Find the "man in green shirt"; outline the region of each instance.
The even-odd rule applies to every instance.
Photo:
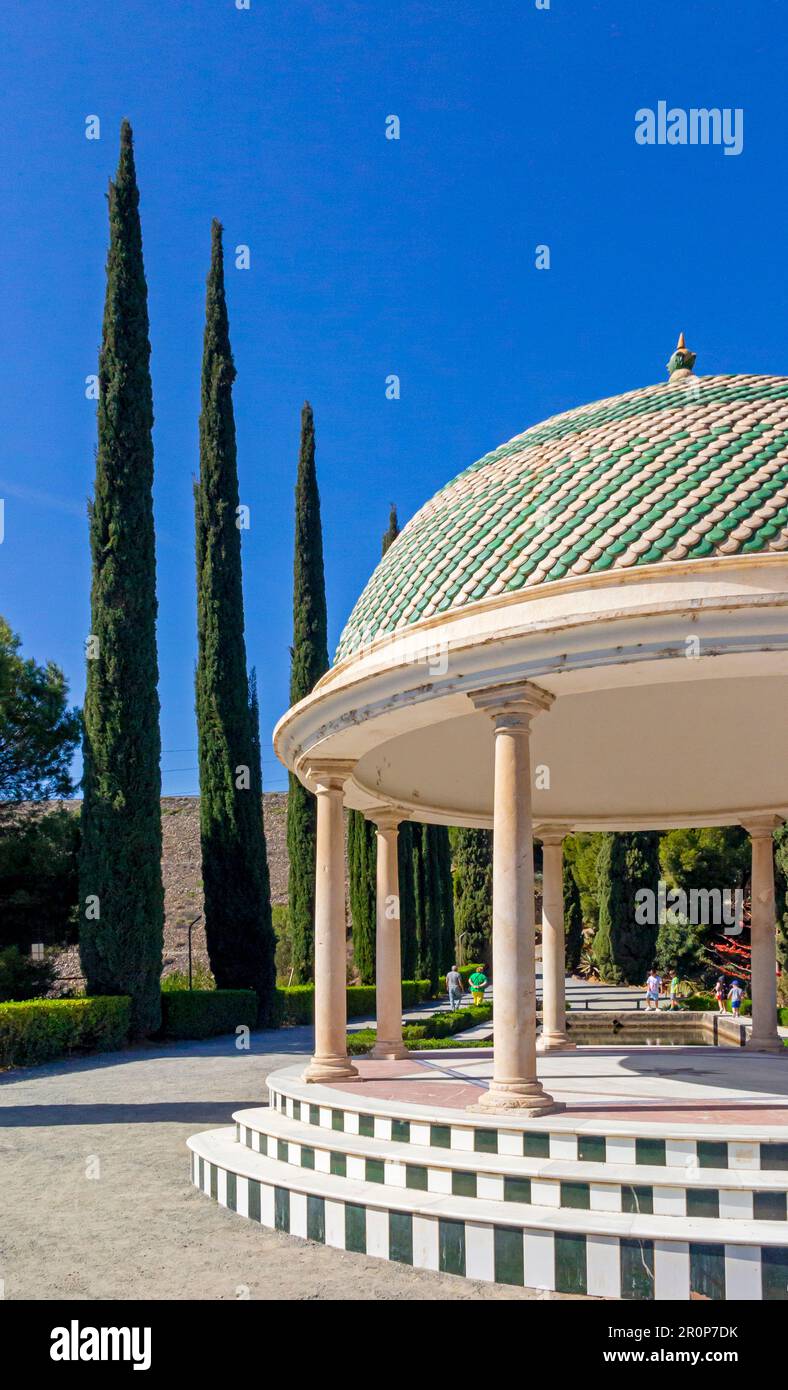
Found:
[[[484,965],[480,965],[469,977],[469,983],[472,993],[473,1005],[480,1005],[483,1003],[485,987],[488,982],[484,970]]]

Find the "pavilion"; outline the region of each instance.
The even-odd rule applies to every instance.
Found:
[[[235,1212],[294,1235],[426,1269],[567,1293],[642,1299],[788,1298],[788,1069],[777,1028],[772,834],[788,813],[788,377],[693,375],[695,356],[680,339],[665,382],[566,412],[525,431],[457,475],[415,515],[385,555],[349,616],[331,671],[277,724],[276,754],[317,796],[314,1056],[268,1076],[269,1105],[237,1112],[234,1126],[190,1139],[194,1185]],[[565,1007],[561,844],[569,832],[732,825],[746,826],[752,841],[752,1026],[746,1047],[571,1046]],[[403,1043],[397,827],[408,820],[493,828],[494,1050],[409,1053]],[[363,812],[377,827],[377,1041],[371,1056],[350,1061],[347,1050],[344,806]],[[542,1032],[537,1038],[533,838],[543,843]]]
[[[495,984],[495,1069],[481,1108],[537,1115],[555,1107],[537,1078],[532,836],[543,844],[543,1051],[566,1048],[561,840],[577,830],[637,830],[742,824],[752,836],[752,1050],[777,1051],[774,881],[770,837],[788,813],[788,378],[754,376],[696,377],[682,334],[665,383],[576,409],[531,428],[465,470],[420,510],[382,560],[350,615],[333,666],[311,695],[284,715],[274,734],[276,752],[318,796],[315,1053],[306,1079],[322,1082],[354,1073],[346,1053],[343,804],[365,813],[377,826],[377,1058],[402,1058],[399,921],[385,907],[398,897],[397,826],[404,819],[494,829],[493,973]]]

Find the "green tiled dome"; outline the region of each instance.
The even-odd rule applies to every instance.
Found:
[[[342,660],[367,643],[436,614],[459,610],[480,600],[592,572],[705,557],[788,550],[788,377],[720,376],[674,380],[572,410],[534,426],[469,467],[434,496],[405,527],[368,582],[342,634],[335,660]]]

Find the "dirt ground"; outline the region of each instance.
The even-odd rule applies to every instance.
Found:
[[[191,1133],[229,1123],[233,1109],[259,1104],[266,1097],[265,1076],[276,1067],[307,1053],[310,1039],[305,1028],[254,1035],[250,1052],[237,1052],[234,1038],[161,1046],[155,1045],[32,1069],[0,1073],[0,1289],[6,1299],[144,1299],[501,1300],[545,1298],[543,1294],[423,1272],[302,1241],[261,1228],[210,1201],[191,1186],[185,1140]]]

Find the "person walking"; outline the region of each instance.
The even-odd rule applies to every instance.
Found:
[[[456,964],[454,964],[446,976],[446,984],[449,1000],[451,1010],[453,1011],[460,1007],[461,1002],[464,991],[463,980]]]
[[[647,993],[647,1011],[659,1011],[659,999],[661,991],[662,983],[661,977],[657,973],[656,966],[653,966],[646,983]]]
[[[732,1013],[735,1018],[739,1018],[739,1013],[744,993],[744,991],[739,981],[735,978],[728,993],[731,1004]]]
[[[719,1014],[724,1014],[726,1011],[725,1001],[726,995],[726,981],[724,976],[720,976],[715,986],[715,997],[717,1001]]]
[[[484,992],[488,981],[484,971],[484,965],[482,964],[473,972],[469,978],[469,983],[472,993],[472,997],[474,1006],[478,1006],[482,1004],[484,999]]]
[[[669,1000],[669,1009],[672,1011],[679,1007],[678,1002],[679,979],[676,967],[670,969]]]

